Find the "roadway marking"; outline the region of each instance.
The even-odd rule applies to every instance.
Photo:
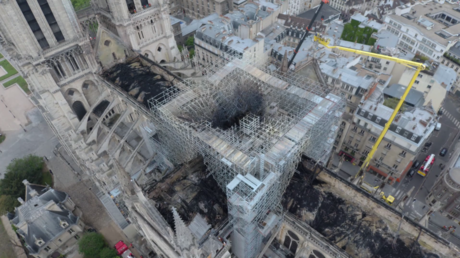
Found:
[[[460,122],[443,107],[441,107],[440,110],[442,110],[443,114],[445,114],[446,117],[454,123],[456,127],[460,127]]]

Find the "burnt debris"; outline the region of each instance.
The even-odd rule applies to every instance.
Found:
[[[147,101],[154,97],[158,98],[160,93],[173,86],[162,76],[151,71],[150,67],[143,65],[137,57],[135,59],[122,63],[117,64],[102,73],[102,76],[107,80],[119,87],[130,95],[139,102],[147,106]]]
[[[192,221],[196,214],[200,213],[212,227],[218,227],[227,217],[227,209],[226,196],[212,176],[206,177],[206,168],[201,158],[197,158],[189,162],[158,182],[154,182],[148,195],[152,199],[156,202],[157,208],[162,215],[171,227],[174,228],[174,220],[171,208],[175,207],[183,220],[187,225]]]
[[[423,249],[416,243],[416,237],[404,241],[400,238],[394,239],[394,234],[384,221],[375,215],[368,214],[356,206],[352,205],[345,200],[329,192],[326,192],[321,189],[322,182],[315,180],[312,185],[306,184],[312,173],[312,172],[300,163],[297,174],[295,173],[283,197],[282,204],[285,209],[291,213],[296,215],[299,219],[307,223],[333,243],[347,252],[353,257],[398,258],[417,257],[423,258],[427,255]]]

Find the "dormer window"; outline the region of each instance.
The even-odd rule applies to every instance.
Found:
[[[45,242],[41,239],[37,239],[35,242],[35,243],[37,246],[41,246],[45,244]]]
[[[61,221],[60,224],[62,228],[65,228],[69,226],[69,224],[65,221]]]

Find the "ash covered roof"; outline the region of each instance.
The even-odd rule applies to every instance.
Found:
[[[170,226],[174,229],[174,219],[170,208],[175,207],[180,216],[188,227],[190,227],[194,235],[199,236],[204,235],[203,230],[198,229],[199,225],[209,224],[214,228],[218,227],[227,217],[227,207],[226,196],[212,176],[207,177],[206,167],[200,157],[191,161],[158,182],[155,182],[151,189],[154,189],[148,193],[148,197],[154,200],[158,204],[158,209]],[[196,214],[200,214],[203,218],[196,218]]]
[[[148,107],[147,101],[152,98],[160,94],[165,90],[172,87],[170,82],[161,75],[154,72],[152,70],[153,65],[150,66],[144,64],[139,57],[117,64],[103,72],[101,76],[108,81],[117,86],[141,103]]]
[[[369,212],[355,205],[349,200],[337,195],[335,188],[321,181],[315,180],[311,186],[308,182],[313,174],[308,168],[309,161],[305,159],[298,166],[299,173],[295,173],[283,196],[282,203],[284,209],[295,216],[299,220],[309,225],[327,239],[331,245],[334,245],[343,250],[351,257],[361,258],[362,257],[381,257],[402,258],[413,257],[411,258],[434,257],[439,257],[429,252],[434,252],[437,250],[426,250],[423,246],[417,245],[414,249],[412,245],[416,240],[417,235],[402,234],[394,241],[394,232],[392,227],[375,212]]]

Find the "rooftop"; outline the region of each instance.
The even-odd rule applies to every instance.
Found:
[[[216,47],[221,47],[222,44],[239,53],[243,53],[245,49],[254,45],[258,42],[249,38],[243,39],[234,35],[232,32],[240,26],[249,24],[252,19],[256,17],[255,10],[253,14],[249,15],[237,11],[221,17],[214,14],[202,19],[202,21],[206,21],[206,24],[197,30],[195,37],[196,37]],[[258,15],[262,13],[257,12]],[[249,4],[252,6],[255,4]],[[244,6],[250,5],[248,4]]]
[[[365,16],[358,12],[351,17],[351,19],[361,22],[360,23],[362,24],[358,25],[362,28],[367,27],[369,27],[378,31],[382,29],[384,25],[376,21]]]
[[[435,80],[444,87],[445,87],[447,91],[450,91],[457,79],[457,74],[453,69],[441,64],[437,67],[435,74],[434,72],[433,80],[434,79]]]
[[[415,29],[428,38],[446,46],[450,41],[455,40],[460,31],[460,12],[454,10],[452,5],[446,4],[439,4],[433,1],[422,5],[421,4],[412,6],[410,12],[401,16],[392,14],[388,16],[398,22],[402,23]],[[452,23],[447,21],[447,20],[452,21]]]
[[[400,99],[401,97],[404,93],[407,87],[400,84],[393,84],[383,90],[385,95],[391,98],[395,98]],[[412,106],[418,106],[423,105],[424,101],[424,98],[423,93],[418,91],[414,89],[411,89],[405,100],[405,102]]]
[[[333,38],[339,39],[341,36],[344,29],[344,26],[342,22],[335,21],[330,24],[329,25],[329,26],[326,33],[327,33],[327,35]]]
[[[460,42],[457,42],[456,44],[449,49],[448,53],[456,56],[457,58],[460,57]]]
[[[341,12],[338,10],[332,7],[328,4],[325,4],[320,11],[320,12],[317,17],[318,17],[318,19],[322,18],[325,20],[331,19],[335,17],[336,16],[340,15]],[[319,5],[305,12],[298,15],[296,16],[299,17],[310,20],[312,19],[316,11],[319,7]]]
[[[435,118],[435,112],[427,108],[423,107],[421,108],[415,108],[398,115],[390,126],[389,132],[390,131],[417,144],[421,144],[423,137],[429,135],[434,128]],[[394,110],[392,108],[385,106],[382,102],[369,100],[362,104],[356,114],[357,115],[378,125],[382,128],[389,119]]]
[[[65,208],[61,203],[65,201],[68,197],[66,193],[52,189],[53,188],[38,185],[30,184],[25,180],[27,196],[27,201],[25,202],[15,210],[14,218],[10,220],[18,229],[18,233],[22,235],[30,252],[36,253],[50,241],[67,230],[68,226],[77,223],[78,218]],[[39,245],[37,244],[38,240],[42,240],[43,244]],[[68,225],[66,226],[61,225],[64,221]]]
[[[195,223],[190,223],[195,219],[197,215],[201,215],[198,220],[203,224],[207,223],[214,228],[218,227],[227,219],[227,212],[226,195],[220,188],[212,176],[207,177],[207,171],[202,159],[197,158],[184,165],[167,176],[149,186],[151,190],[146,195],[158,204],[158,209],[170,226],[174,228],[174,220],[172,210],[174,206],[185,223],[193,228]]]
[[[117,64],[110,68],[102,72],[101,76],[108,81],[117,86],[139,102],[147,106],[147,101],[167,89],[174,87],[161,75],[152,71],[158,67],[152,67],[146,62],[143,63],[139,57],[138,57],[127,60],[126,62]]]

